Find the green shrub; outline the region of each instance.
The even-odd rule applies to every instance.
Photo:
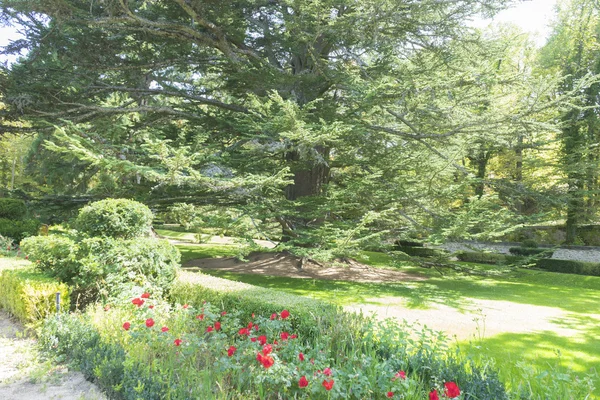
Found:
[[[35,265],[37,269],[59,279],[64,282],[71,283],[73,276],[77,275],[79,269],[79,265],[77,255],[77,246],[75,242],[67,237],[55,235],[47,236],[34,236],[24,239],[21,243],[21,249]]]
[[[437,257],[443,256],[446,252],[442,250],[430,248],[420,247],[413,247],[401,246],[397,249],[413,257],[422,257],[426,258]]]
[[[490,264],[494,264],[496,265],[505,263],[507,261],[505,255],[496,253],[490,253],[470,251],[459,251],[454,254],[460,261],[477,263]]]
[[[551,258],[554,251],[549,249],[545,249],[526,247],[512,247],[508,249],[510,253],[517,256],[538,256],[544,258]]]
[[[546,258],[537,260],[536,267],[542,269],[553,272],[568,273],[581,275],[600,276],[600,263],[593,263],[569,260],[562,260]]]
[[[424,243],[410,240],[398,240],[394,243],[399,247],[424,247]]]
[[[0,306],[23,323],[32,323],[43,319],[56,311],[55,296],[57,292],[61,292],[61,306],[69,309],[69,291],[67,285],[58,282],[51,277],[45,274],[33,271],[32,269],[7,269],[0,272]]]
[[[0,198],[0,218],[12,220],[20,220],[24,219],[27,213],[27,209],[24,201],[18,199],[4,198]]]
[[[149,208],[143,204],[132,200],[122,199],[108,199],[92,203],[81,209],[76,220],[76,225],[79,230],[88,236],[107,237],[126,239],[130,239],[140,236],[149,236],[153,215]]]
[[[20,242],[24,238],[30,236],[37,235],[38,232],[41,225],[39,221],[35,220],[12,220],[4,218],[0,218],[0,235],[12,238],[16,242]]]
[[[527,240],[523,240],[521,244],[521,247],[530,248],[538,248],[538,245],[536,241],[531,239],[525,239]]]
[[[221,306],[225,309],[234,308],[246,314],[257,313],[268,315],[287,309],[293,315],[292,322],[295,328],[305,337],[313,337],[319,333],[326,331],[336,322],[336,316],[342,312],[338,307],[332,304],[317,300],[258,287],[244,283],[232,281],[199,273],[181,272],[173,286],[169,298],[174,302],[182,304],[187,303],[201,308],[204,301]]]

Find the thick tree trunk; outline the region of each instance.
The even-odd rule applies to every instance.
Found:
[[[290,162],[296,166],[293,170],[294,176],[294,183],[290,185],[286,188],[286,198],[289,200],[295,200],[301,197],[318,195],[322,193],[323,186],[329,181],[330,169],[326,162],[306,161],[301,160],[300,155],[297,151],[291,151],[286,154],[286,161]],[[327,161],[329,153],[329,149],[325,149],[321,147],[316,149],[319,154]]]

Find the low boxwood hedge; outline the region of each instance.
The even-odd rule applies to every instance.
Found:
[[[512,247],[508,249],[510,253],[517,256],[538,256],[544,258],[551,258],[554,251],[550,249],[537,248],[527,247]]]
[[[428,258],[437,257],[445,254],[445,251],[438,249],[422,247],[412,246],[399,246],[397,249],[401,251],[410,256],[417,257],[421,257]]]
[[[68,286],[45,274],[37,272],[28,268],[26,269],[11,269],[3,270],[0,274],[0,306],[24,324],[32,323],[43,319],[49,315],[56,312],[55,296],[57,292],[61,292],[61,306],[68,311],[70,304]]]
[[[594,276],[600,276],[600,263],[580,262],[582,261],[564,260],[543,258],[536,261],[536,267],[547,271],[565,273]]]
[[[487,264],[499,265],[502,264],[511,264],[520,261],[522,257],[512,255],[508,255],[496,253],[491,253],[471,251],[459,251],[455,253],[455,255],[459,261]]]

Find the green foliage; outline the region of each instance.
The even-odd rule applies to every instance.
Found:
[[[23,200],[7,198],[0,198],[0,218],[4,219],[15,220],[20,220],[24,219],[27,213],[27,208]]]
[[[182,203],[174,203],[169,209],[167,216],[168,221],[174,223],[180,224],[186,231],[188,231],[198,224],[202,222],[199,211],[194,204]]]
[[[73,277],[77,275],[79,269],[78,248],[76,242],[69,238],[64,236],[52,235],[46,236],[34,236],[24,239],[21,243],[21,248],[31,261],[35,263],[36,268],[43,272],[58,278],[63,282],[72,283]]]
[[[531,247],[512,247],[508,249],[510,253],[517,256],[536,256],[546,258],[551,258],[554,251],[550,249],[543,249]]]
[[[521,244],[521,247],[530,248],[536,248],[538,247],[538,243],[534,240],[530,239],[525,239],[527,240],[523,240]]]
[[[38,220],[31,219],[21,220],[13,220],[4,218],[0,218],[0,235],[12,238],[15,242],[19,242],[23,239],[29,236],[37,235],[41,224]]]
[[[446,253],[445,251],[438,249],[421,247],[411,246],[398,246],[396,249],[410,256],[419,257],[423,257],[427,258],[438,257],[445,255]]]
[[[459,251],[453,254],[458,258],[459,261],[469,262],[498,265],[506,262],[506,256],[502,254],[494,253],[490,253],[471,251]]]
[[[70,304],[68,287],[64,283],[60,283],[50,276],[42,273],[36,272],[30,269],[7,269],[0,272],[0,306],[23,323],[33,323],[42,320],[56,311],[55,296],[57,292],[61,292],[61,307],[68,309]]]
[[[568,260],[564,260],[545,258],[537,260],[535,267],[552,272],[568,273],[573,274],[593,276],[600,276],[600,263],[594,263]]]
[[[168,291],[176,276],[180,260],[180,252],[166,240],[158,240],[151,238],[143,238],[124,240],[108,238],[87,238],[77,242],[65,237],[52,235],[29,238],[23,241],[23,249],[40,270],[69,284],[77,286],[78,290],[85,292],[94,299],[97,295],[108,296],[115,295],[129,286],[137,286],[154,290],[157,294]]]
[[[76,221],[76,225],[80,231],[90,236],[110,237],[114,238],[129,239],[139,236],[148,236],[153,217],[153,215],[149,208],[141,203],[135,201],[124,199],[107,199],[92,203],[81,209]]]
[[[425,243],[412,240],[397,240],[396,243],[397,246],[402,247],[424,247],[424,244]]]

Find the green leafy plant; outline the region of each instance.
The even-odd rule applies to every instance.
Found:
[[[600,263],[594,263],[571,260],[563,260],[546,258],[538,259],[535,265],[538,268],[553,272],[568,273],[581,275],[600,276]]]
[[[0,198],[0,218],[8,219],[13,220],[21,220],[25,218],[27,213],[27,208],[23,200],[8,198]]]
[[[92,203],[81,209],[77,218],[75,224],[81,232],[89,236],[108,237],[126,239],[130,239],[139,236],[149,236],[153,215],[151,211],[147,206],[135,201],[124,199],[108,199]]]

